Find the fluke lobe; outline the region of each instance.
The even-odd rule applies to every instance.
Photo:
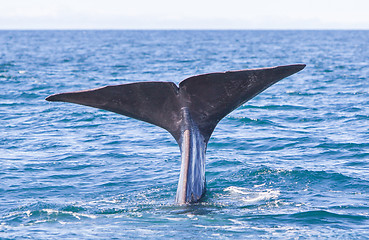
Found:
[[[205,192],[205,153],[209,139],[219,121],[232,111],[270,86],[282,79],[302,70],[306,66],[302,64],[292,65],[255,69],[204,74],[190,77],[182,81],[178,86],[171,82],[141,82],[103,87],[95,89],[50,95],[46,100],[67,102],[79,104],[106,110],[147,122],[166,129],[176,140],[180,148],[182,161],[176,197],[176,203],[181,204],[198,202]]]

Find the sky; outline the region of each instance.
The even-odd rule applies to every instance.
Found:
[[[0,9],[0,29],[369,29],[369,0],[308,0],[302,1],[294,0],[173,0],[35,0],[1,0]]]

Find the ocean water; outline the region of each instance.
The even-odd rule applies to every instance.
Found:
[[[129,239],[134,238],[173,239],[369,239],[369,31],[0,31],[0,239]],[[219,123],[208,144],[206,165],[207,193],[200,203],[183,206],[174,205],[180,166],[179,148],[169,133],[155,126],[106,111],[65,103],[49,103],[43,99],[50,94],[139,81],[172,81],[177,83],[190,76],[203,73],[291,64],[304,63],[308,66],[301,72],[283,80],[237,109]]]

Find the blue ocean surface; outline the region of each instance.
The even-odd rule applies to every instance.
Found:
[[[287,239],[368,239],[369,233],[369,31],[0,31],[0,239]],[[308,64],[304,70],[283,80],[240,107],[221,121],[215,130],[208,144],[206,166],[207,192],[201,203],[179,206],[174,203],[180,168],[180,154],[178,146],[170,134],[158,127],[110,112],[68,103],[51,103],[44,100],[49,94],[141,81],[172,81],[177,84],[184,79],[197,74],[283,65],[297,63]]]

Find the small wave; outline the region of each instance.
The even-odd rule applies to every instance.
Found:
[[[289,111],[304,110],[310,110],[310,108],[302,106],[296,105],[264,105],[260,106],[248,105],[244,105],[246,106],[242,106],[241,109],[259,109],[276,110],[281,110],[286,111],[291,110]]]
[[[82,218],[92,219],[96,219],[97,215],[87,212],[86,209],[72,205],[66,205],[64,206],[56,204],[50,204],[39,202],[38,203],[27,205],[13,210],[0,219],[7,225],[32,225],[40,223],[49,222],[55,222],[64,223],[84,219]]]
[[[291,170],[285,169],[273,169],[266,167],[262,167],[249,173],[249,177],[259,177],[263,176],[265,181],[265,179],[273,180],[282,179],[286,182],[299,183],[301,184],[306,183],[312,184],[313,183],[317,183],[321,184],[323,180],[330,180],[337,183],[346,183],[353,179],[340,173],[333,172],[319,171],[313,171],[301,169],[295,169]]]
[[[356,143],[352,142],[334,143],[327,142],[325,143],[320,143],[320,144],[316,146],[316,148],[329,149],[341,149],[339,150],[345,149],[349,150],[358,149],[358,150],[367,148],[369,145],[369,143]]]
[[[299,221],[302,221],[308,223],[314,224],[331,223],[348,222],[352,222],[363,223],[369,219],[367,216],[358,215],[350,214],[344,214],[334,213],[329,211],[323,210],[310,210],[312,211],[308,211],[296,213],[289,215],[290,218],[293,218]]]
[[[368,164],[367,160],[369,156],[369,153],[357,153],[352,155],[352,159],[356,159],[357,160],[352,160],[343,164],[344,166],[353,167],[364,167],[369,165],[369,162]],[[365,161],[358,161],[362,159]]]
[[[123,69],[127,69],[130,67],[127,65],[117,64],[113,66],[114,68]]]
[[[95,219],[98,217],[92,214],[83,213],[79,213],[74,211],[67,211],[52,209],[43,209],[39,211],[30,212],[30,215],[37,214],[38,214],[41,216],[45,216],[45,212],[47,217],[51,217],[56,219],[57,220],[59,218],[63,219],[64,218],[73,217],[79,220],[82,218],[86,218]]]
[[[243,123],[249,124],[262,125],[268,125],[281,127],[283,127],[272,121],[263,119],[256,119],[244,117],[238,117],[240,118],[234,117],[227,117],[230,119],[239,121]]]
[[[4,62],[6,63],[1,63],[0,66],[0,72],[2,72],[16,66],[14,62]]]
[[[277,198],[280,194],[280,191],[271,189],[269,189],[261,191],[254,191],[247,188],[232,186],[225,188],[224,191],[228,192],[231,196],[231,198],[236,199],[245,203],[250,204]]]

